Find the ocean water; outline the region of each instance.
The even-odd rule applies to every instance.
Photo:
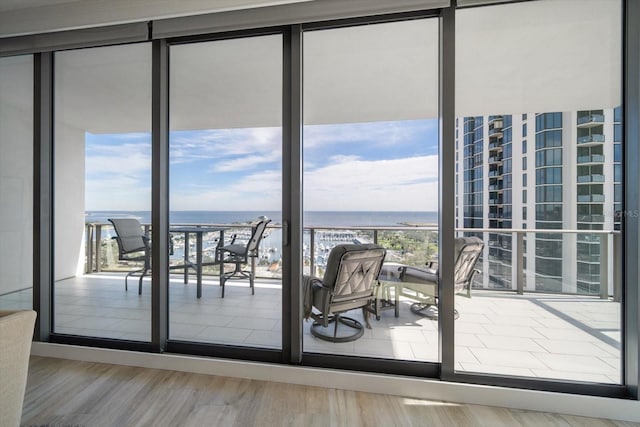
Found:
[[[409,224],[427,224],[432,225],[438,223],[438,212],[432,212],[356,211],[304,211],[303,222],[305,227],[334,226],[356,227],[361,226],[393,226]],[[262,215],[269,217],[273,223],[278,224],[282,222],[281,212],[271,211],[170,211],[170,224],[222,224],[245,223],[250,222]],[[143,223],[151,223],[151,215],[149,211],[86,211],[85,216],[86,222],[107,222],[108,218],[136,217]]]

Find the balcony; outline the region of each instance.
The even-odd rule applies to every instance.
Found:
[[[605,196],[601,194],[589,194],[585,195],[577,195],[577,201],[581,203],[587,203],[592,202],[601,203],[605,201]]]
[[[600,134],[591,134],[593,135],[589,135],[581,136],[577,137],[577,143],[581,145],[592,145],[598,143],[604,143],[605,139],[604,135]]]
[[[577,161],[578,164],[604,163],[604,155],[600,154],[591,154],[593,155],[588,155],[578,156]]]
[[[583,183],[602,182],[605,180],[604,175],[596,174],[593,174],[589,175],[579,175],[577,178],[577,183],[579,184]]]
[[[591,114],[577,118],[577,128],[588,128],[604,124],[604,115],[600,114]]]
[[[577,221],[579,222],[592,223],[602,223],[606,220],[605,219],[604,215],[598,214],[595,214],[591,215],[578,215],[577,217]]]
[[[534,230],[504,230],[503,235],[511,236],[510,259],[502,258],[499,252],[493,254],[491,264],[500,271],[486,271],[477,276],[471,299],[457,295],[455,304],[460,316],[456,321],[456,369],[466,371],[568,379],[578,381],[618,383],[621,375],[620,364],[610,363],[620,353],[621,341],[618,283],[609,281],[608,267],[614,267],[614,232],[543,230],[556,235],[576,233],[580,236],[596,236],[600,249],[601,273],[595,287],[601,294],[577,295],[568,281],[566,290],[552,293],[538,290],[535,282],[526,279],[521,268],[524,236],[533,238]],[[169,305],[170,339],[175,340],[280,349],[282,333],[282,282],[277,270],[264,263],[258,263],[255,295],[251,295],[245,281],[228,282],[225,298],[221,298],[216,271],[206,271],[202,297],[198,300],[193,282],[185,285],[182,274],[169,276]],[[106,338],[148,341],[151,318],[151,286],[146,278],[142,296],[131,290],[124,292],[124,270],[132,267],[119,265],[108,252],[114,241],[104,238],[99,240],[99,252],[95,253],[96,224],[87,227],[93,237],[89,242],[92,264],[87,266],[87,274],[56,281],[55,329],[57,333]],[[304,352],[404,360],[438,362],[438,327],[435,321],[415,315],[410,309],[412,300],[399,296],[399,317],[395,318],[393,310],[383,311],[380,320],[371,319],[372,328],[356,341],[345,344],[328,343],[314,338],[309,331],[310,322],[302,321]],[[387,261],[424,265],[424,259],[403,249],[403,242],[418,239],[437,242],[437,227],[402,227],[351,228],[339,227],[305,230],[306,241],[314,242],[305,255],[304,271],[322,273],[323,265],[318,258],[342,238],[367,237],[389,246]],[[0,307],[5,308],[31,299],[31,290],[0,297]],[[465,232],[497,234],[492,229],[466,229]],[[363,321],[361,312],[355,310],[348,315]],[[271,227],[270,236],[277,234],[278,227]],[[107,225],[102,224],[101,230],[106,238]],[[482,257],[490,257],[488,244]]]
[[[492,156],[488,158],[488,163],[491,164],[497,164],[501,163],[503,159],[501,155],[497,155],[499,156]]]
[[[503,148],[502,141],[493,141],[489,143],[488,146],[490,152],[495,151],[499,152],[503,150]]]
[[[488,133],[489,137],[493,138],[495,137],[499,137],[503,136],[503,121],[501,120],[495,120],[489,124]]]

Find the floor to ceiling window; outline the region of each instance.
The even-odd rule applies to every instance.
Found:
[[[622,381],[621,262],[620,252],[621,173],[620,169],[621,125],[621,1],[532,1],[530,2],[462,10],[457,13],[456,31],[457,141],[460,162],[456,163],[458,185],[457,206],[466,216],[459,218],[460,233],[482,237],[486,247],[475,282],[472,300],[459,300],[460,317],[455,326],[456,370],[526,377],[618,384]]]
[[[280,34],[172,45],[170,52],[170,229],[173,246],[169,289],[170,311],[169,337],[177,340],[271,348],[282,348],[282,128],[282,58],[283,40]],[[185,271],[178,266],[186,264],[191,266]],[[268,228],[260,229],[265,222]]]
[[[0,58],[0,234],[5,245],[0,246],[0,309],[31,306],[31,283],[52,294],[52,341],[278,362],[477,382],[608,394],[624,389],[624,372],[622,252],[623,216],[635,213],[623,204],[624,113],[621,92],[622,13],[620,0],[542,0],[466,8],[462,0],[457,8],[355,17],[323,22],[294,20],[275,29],[264,23],[173,29],[188,21],[163,20],[168,32],[156,34],[155,21],[148,42],[94,47],[53,46],[53,54],[36,54],[45,102],[36,111],[46,116],[34,125],[43,136],[34,147],[53,152],[52,224],[46,209],[38,213],[43,233],[31,224],[33,179],[33,57]],[[374,282],[373,302],[340,312],[319,297],[307,299],[298,317],[299,272],[320,282],[332,274],[329,255],[339,244],[374,243],[386,249],[383,271],[392,272]],[[452,298],[451,283],[442,280],[459,258],[442,259],[453,245],[454,237],[478,237],[483,243],[472,284]],[[37,283],[44,277],[30,261],[33,229],[41,246],[52,247],[53,283]],[[352,320],[326,327],[312,324],[337,313]],[[168,272],[152,268],[168,254]],[[35,200],[47,204],[48,186]],[[346,339],[360,324],[362,337]],[[37,186],[48,184],[44,173]]]
[[[0,58],[0,219],[0,305],[0,309],[27,309],[32,307],[32,252],[33,230],[32,217],[33,201],[33,57],[29,55]]]
[[[149,237],[151,194],[151,45],[137,44],[56,52],[54,58],[54,189],[55,193],[54,214],[54,332],[63,334],[142,341],[149,341],[151,337],[151,278],[148,272],[150,251],[142,243]],[[134,220],[121,230],[114,230],[110,221],[119,219]],[[141,271],[126,278],[127,273],[143,269],[146,276],[141,278]],[[129,287],[125,291],[125,277]]]
[[[438,64],[439,22],[436,18],[415,20],[309,31],[303,34],[303,98],[304,102],[303,153],[304,248],[303,272],[322,279],[329,266],[329,255],[336,244],[377,243],[386,248],[386,262],[396,265],[424,265],[438,256]],[[356,309],[341,314],[361,323],[365,329],[362,337],[354,341],[338,342],[327,341],[310,334],[313,313],[321,316],[329,308],[316,299],[306,310],[309,318],[304,321],[303,347],[305,352],[417,361],[438,361],[438,319],[425,317],[411,311],[412,299],[400,294],[402,289],[392,282],[384,282],[376,292],[388,308],[376,315]],[[354,333],[348,325],[338,323],[338,330],[331,324],[317,329],[321,335],[342,337]],[[370,317],[371,329],[366,328],[366,317]]]

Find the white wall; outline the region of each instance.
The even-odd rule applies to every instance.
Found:
[[[33,145],[32,78],[33,63],[31,56],[0,59],[0,295],[18,290],[32,287],[33,203]]]
[[[55,148],[55,197],[54,216],[55,220],[54,235],[55,246],[54,251],[55,264],[54,269],[54,280],[59,280],[81,274],[84,262],[84,219],[85,203],[85,144],[84,131],[65,124],[61,121],[56,121]]]

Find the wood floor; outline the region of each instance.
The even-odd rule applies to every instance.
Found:
[[[524,426],[637,426],[638,424],[562,415],[471,405],[463,405],[383,395],[206,375],[38,357],[32,357],[22,419],[22,426],[155,426],[320,426]]]

